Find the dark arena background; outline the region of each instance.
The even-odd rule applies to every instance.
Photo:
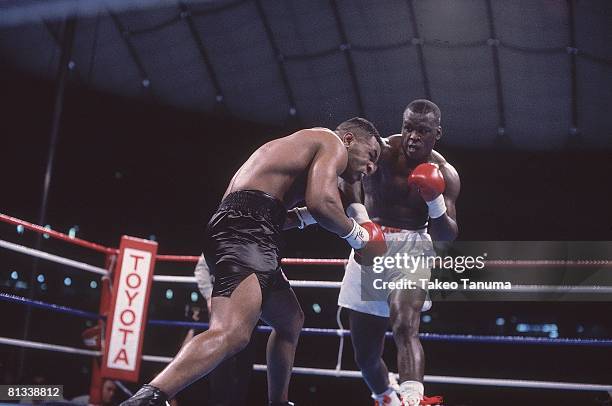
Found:
[[[413,99],[428,98],[441,107],[443,135],[435,147],[459,171],[462,186],[457,208],[460,241],[612,241],[612,2],[605,0],[284,0],[130,0],[1,0],[0,5],[0,100],[1,104],[0,213],[108,247],[118,247],[122,234],[157,241],[160,254],[200,255],[205,224],[216,209],[232,175],[259,145],[302,128],[319,126],[332,128],[349,117],[362,116],[373,122],[384,137],[401,131],[403,108]],[[612,296],[605,300],[437,302],[421,317],[421,333],[519,337],[513,342],[423,340],[427,376],[470,377],[593,384],[612,389]],[[101,276],[0,247],[0,384],[63,384],[65,400],[90,393],[92,356],[24,347],[17,342],[38,342],[85,349],[81,335],[95,321],[33,305],[34,301],[98,313],[101,290]],[[611,405],[607,390],[570,390],[427,382],[426,393],[444,395],[444,405]],[[362,379],[293,374],[289,397],[299,405],[371,405],[370,392]],[[104,255],[0,221],[0,240],[104,268]],[[153,283],[148,319],[190,321],[188,306],[206,306],[195,284]],[[348,258],[349,245],[316,225],[286,233],[285,257]],[[296,288],[305,315],[305,327],[336,329],[337,289]],[[295,366],[328,369],[336,368],[339,336],[302,335],[297,352]],[[148,325],[142,354],[174,357],[186,335],[187,327]],[[343,269],[338,266],[285,266],[289,280],[341,281]],[[207,377],[177,397],[180,405],[209,405]],[[266,405],[266,373],[254,371],[248,389],[248,405]],[[193,263],[157,262],[156,274],[193,276]],[[164,363],[143,361],[139,381],[122,383],[132,392],[162,369]],[[254,334],[256,364],[265,364],[265,332]],[[348,337],[343,350],[342,369],[357,371]],[[396,371],[394,342],[389,339],[383,355],[391,370]],[[542,337],[547,343],[522,342],[524,337]],[[115,403],[129,397],[118,388]],[[590,269],[577,269],[587,281]]]

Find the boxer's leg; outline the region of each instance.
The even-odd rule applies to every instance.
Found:
[[[233,398],[233,394],[235,389],[235,385],[233,381],[235,371],[235,359],[240,353],[223,361],[207,375],[207,377],[209,384],[209,390],[210,394],[209,399],[209,404],[212,406],[231,406],[234,404],[229,400]]]
[[[251,334],[260,316],[262,299],[261,290],[256,274],[251,274],[242,281],[232,293],[230,297],[217,296],[212,298],[212,311],[210,329],[203,333],[198,335],[185,345],[173,360],[150,384],[162,390],[171,398],[183,388],[212,370],[222,361],[244,348],[250,340]]]
[[[292,289],[288,288],[279,290],[272,290],[264,303],[261,318],[274,329],[269,337],[267,345],[267,362],[268,396],[270,402],[286,402],[288,398],[288,388],[297,345],[304,318],[304,314]]]
[[[371,391],[375,394],[380,394],[386,392],[389,386],[388,371],[387,367],[382,358],[384,346],[385,334],[389,322],[388,318],[376,316],[352,310],[349,310],[349,317],[351,336],[351,340],[354,348],[355,360],[362,373],[363,377]]]
[[[400,382],[408,380],[413,380],[422,381],[424,373],[424,352],[418,335],[419,331],[421,310],[426,296],[425,290],[416,287],[416,289],[398,290],[393,290],[389,297],[390,305],[390,321],[398,352],[398,368],[400,376]]]
[[[420,288],[403,290],[393,290],[389,297],[390,311],[390,320],[397,349],[397,361],[401,384],[399,389],[407,402],[403,387],[419,392],[421,397],[423,391],[422,386],[425,360],[422,346],[418,335],[419,331],[421,310],[426,296],[426,291]],[[418,404],[415,395],[411,393],[408,405]]]
[[[234,356],[235,361],[233,365],[234,369],[233,373],[236,384],[235,385],[241,389],[235,390],[232,398],[233,402],[231,406],[243,406],[248,404],[247,398],[249,385],[253,369],[255,354],[255,343],[252,339],[251,341],[246,347],[246,348]]]

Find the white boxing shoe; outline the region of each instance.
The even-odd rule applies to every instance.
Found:
[[[401,391],[400,390],[400,386],[398,381],[397,374],[393,373],[394,372],[389,372],[388,375],[389,384],[389,388],[391,388],[397,392]]]
[[[404,406],[419,406],[423,398],[424,388],[421,382],[415,381],[405,381],[400,385],[399,392],[402,401]]]
[[[396,392],[391,387],[387,391],[382,394],[378,395],[372,395],[372,397],[375,401],[373,406],[404,406],[404,404]]]

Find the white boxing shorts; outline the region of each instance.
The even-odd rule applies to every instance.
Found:
[[[351,252],[342,283],[337,305],[364,313],[382,317],[390,317],[390,310],[387,298],[393,289],[383,288],[385,282],[402,286],[406,286],[405,282],[410,281],[418,288],[423,288],[423,280],[429,281],[432,269],[428,266],[426,258],[435,256],[432,240],[426,229],[418,230],[404,230],[382,226],[388,248],[382,260],[371,266],[363,266],[357,263],[354,258],[355,252]],[[428,297],[423,306],[423,311],[427,311],[432,306]],[[362,288],[362,279],[365,283]]]

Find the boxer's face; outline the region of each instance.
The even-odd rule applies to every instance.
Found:
[[[418,160],[426,158],[431,152],[436,142],[441,136],[441,129],[433,113],[421,114],[407,110],[404,116],[404,120],[402,128],[402,147],[406,155],[410,158]]]
[[[347,145],[348,159],[347,168],[342,176],[345,180],[351,183],[360,180],[364,177],[370,175],[376,171],[377,167],[377,162],[381,152],[380,146],[375,137],[367,135],[355,135],[352,133],[346,133],[344,140]]]

